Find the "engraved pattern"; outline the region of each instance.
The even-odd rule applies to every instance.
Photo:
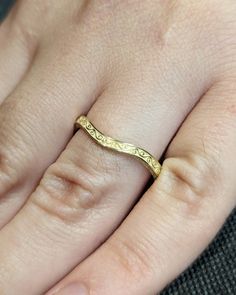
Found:
[[[137,158],[142,161],[142,162],[150,171],[155,179],[157,178],[161,171],[161,166],[159,162],[149,153],[143,149],[135,146],[129,143],[122,142],[105,135],[97,129],[95,127],[88,119],[86,116],[80,116],[76,121],[75,125],[76,129],[80,128],[80,127],[84,129],[96,142],[104,147],[123,153],[125,153]]]

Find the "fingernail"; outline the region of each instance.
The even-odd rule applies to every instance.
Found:
[[[89,295],[87,288],[83,285],[74,283],[72,284],[71,284],[58,291],[55,295]]]

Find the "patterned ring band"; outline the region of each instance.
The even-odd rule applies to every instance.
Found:
[[[117,140],[105,135],[101,132],[89,121],[87,117],[82,115],[76,120],[75,125],[75,130],[79,129],[80,127],[86,131],[97,143],[106,148],[108,148],[118,152],[125,153],[130,155],[140,160],[150,171],[154,178],[155,179],[157,178],[161,171],[161,164],[149,153],[143,149],[135,146],[134,145]]]

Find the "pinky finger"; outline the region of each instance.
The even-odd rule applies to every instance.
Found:
[[[153,295],[160,291],[172,280],[178,275],[198,256],[214,237],[235,205],[236,188],[235,184],[236,164],[235,158],[236,140],[235,130],[236,126],[236,95],[235,81],[228,81],[216,84],[196,106],[183,125],[170,146],[160,176],[146,193],[120,227],[98,250],[85,260],[49,294],[66,295],[72,294],[123,295]]]

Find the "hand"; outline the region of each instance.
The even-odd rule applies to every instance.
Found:
[[[187,267],[211,241],[235,205],[236,187],[235,183],[236,165],[235,153],[236,145],[236,4],[234,0],[183,1],[108,1],[103,0],[89,1],[61,0],[41,1],[23,0],[18,2],[0,29],[0,194],[1,198],[0,211],[0,293],[9,295],[20,294],[43,294],[64,277],[48,294],[143,295],[156,294]],[[85,113],[98,129],[115,138],[140,146],[159,158],[164,154],[163,168],[159,177],[149,188],[145,187],[151,174],[136,159],[103,148],[97,144],[81,129],[73,137],[73,125],[77,117]]]

